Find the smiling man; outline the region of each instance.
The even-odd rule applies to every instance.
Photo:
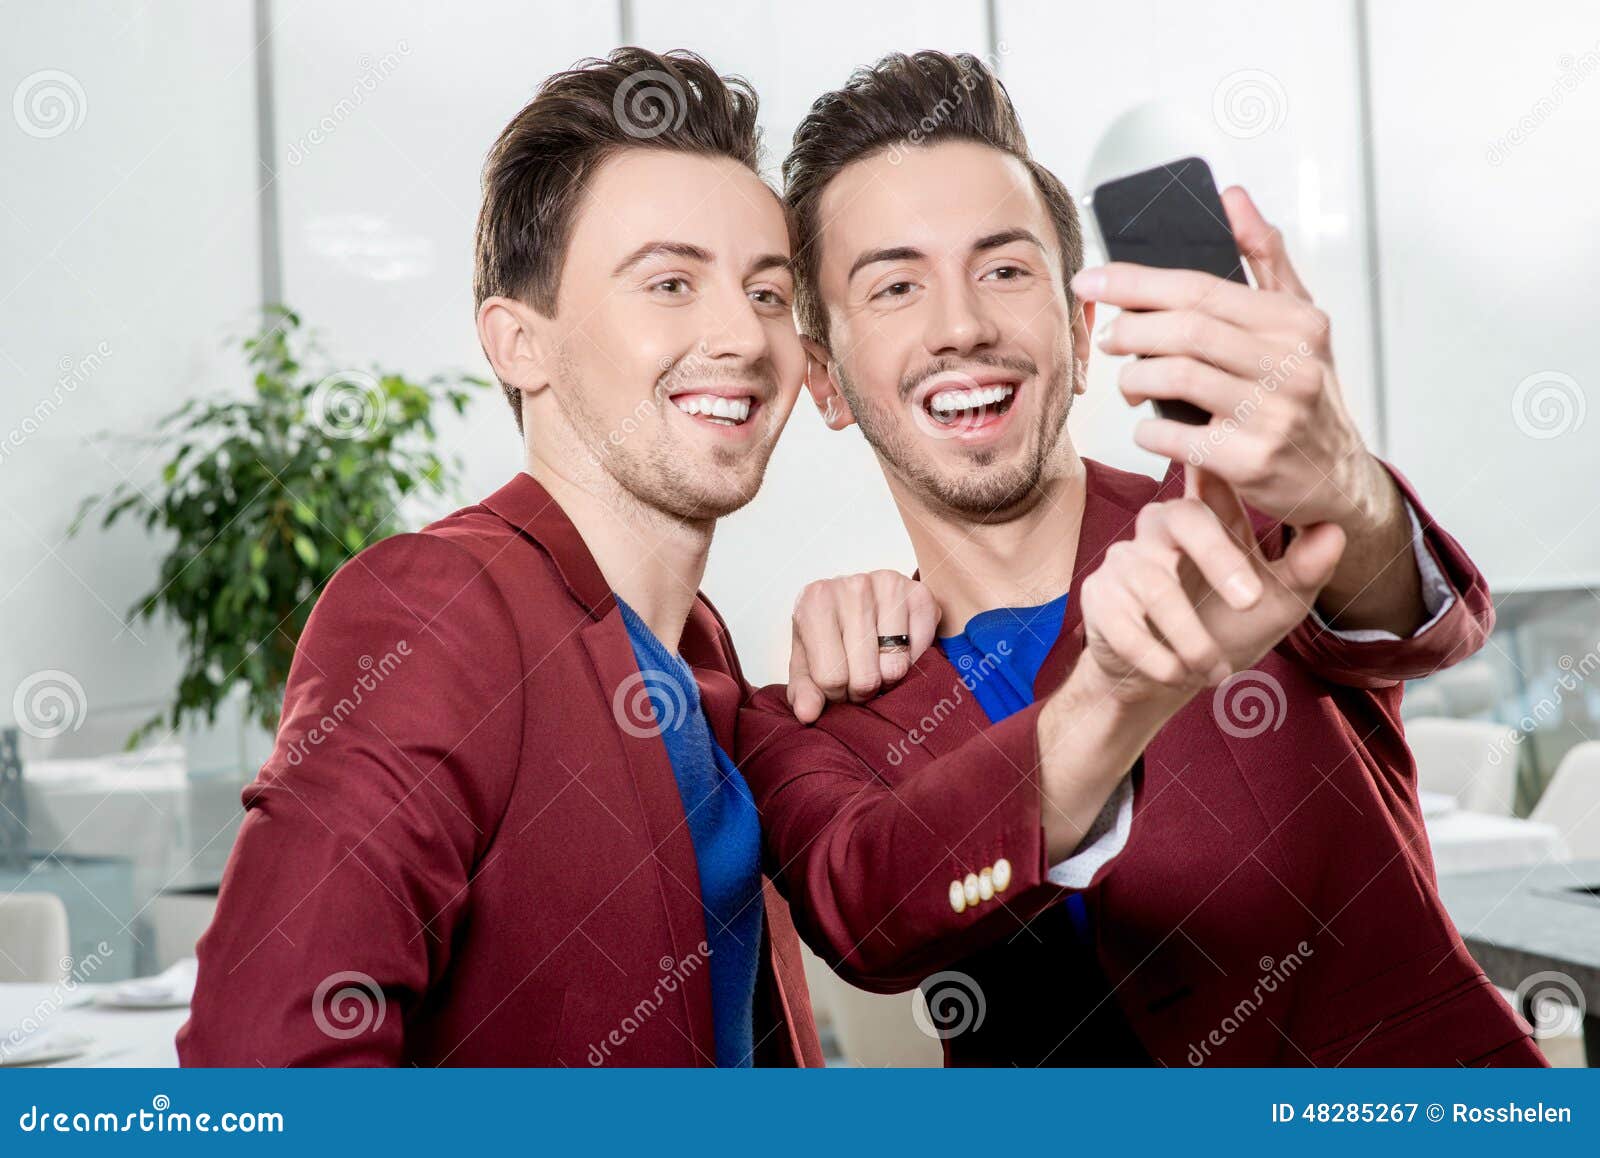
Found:
[[[274,753],[244,796],[247,814],[223,882],[215,921],[199,944],[199,986],[178,1046],[184,1064],[629,1065],[810,1065],[820,1061],[794,930],[784,904],[761,875],[756,809],[728,754],[745,685],[724,623],[697,591],[717,519],[751,501],[799,390],[805,361],[793,324],[789,234],[781,202],[759,176],[756,96],[691,54],[624,49],[549,79],[500,135],[484,166],[475,276],[478,333],[523,439],[524,469],[482,503],[364,550],[332,579],[299,642]]]
[[[1494,617],[1482,578],[1405,483],[1366,450],[1342,403],[1327,331],[1271,229],[1240,189],[1224,199],[1258,289],[1189,273],[1122,266],[1084,272],[1077,210],[1062,183],[1033,159],[1003,88],[973,57],[892,55],[812,105],[784,168],[798,240],[798,313],[814,363],[807,382],[832,427],[858,426],[875,451],[937,608],[942,636],[899,684],[869,703],[830,705],[811,728],[793,719],[782,689],[766,689],[743,714],[740,762],[760,807],[773,870],[806,939],[847,980],[887,992],[922,984],[950,1064],[1541,1064],[1528,1032],[1469,957],[1438,898],[1399,714],[1401,682],[1458,661],[1481,645]],[[1121,372],[1127,399],[1185,398],[1217,416],[1211,429],[1152,419],[1139,425],[1139,445],[1206,470],[1172,469],[1161,482],[1080,458],[1066,430],[1073,395],[1083,392],[1095,305],[1124,306],[1102,348],[1141,356]],[[789,695],[803,719],[822,709],[812,659],[838,645],[797,632],[802,642]],[[876,681],[874,656],[844,656],[857,696]]]

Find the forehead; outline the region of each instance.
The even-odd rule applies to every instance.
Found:
[[[590,178],[577,210],[571,236],[571,249],[592,256],[629,254],[645,241],[668,240],[696,244],[730,260],[753,253],[791,253],[783,210],[774,192],[755,174],[733,159],[648,148],[627,148],[606,159]]]
[[[889,245],[910,245],[930,253],[963,248],[973,240],[1003,228],[1024,227],[1047,241],[1055,235],[1046,205],[1025,165],[1014,156],[978,142],[954,141],[885,151],[847,166],[829,183],[818,203],[819,238],[824,269],[847,269],[860,252]]]

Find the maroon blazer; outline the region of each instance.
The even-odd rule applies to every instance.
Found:
[[[176,1038],[183,1065],[713,1065],[715,1037],[696,858],[669,759],[659,736],[626,714],[639,669],[614,596],[575,528],[535,479],[521,473],[492,496],[423,530],[378,542],[341,569],[318,601],[295,654],[274,753],[242,796],[247,812],[222,883],[215,920],[199,943],[199,977],[190,1018]],[[782,900],[765,881],[766,921],[755,1014],[756,1064],[821,1065],[796,936]],[[681,639],[715,736],[731,753],[744,682],[724,623],[706,601],[697,602]]]
[[[1541,1062],[1526,1025],[1498,995],[1467,952],[1440,901],[1399,712],[1403,681],[1447,666],[1479,649],[1494,621],[1486,585],[1459,545],[1431,522],[1408,485],[1396,476],[1456,597],[1443,617],[1414,639],[1358,643],[1337,638],[1308,617],[1224,697],[1202,692],[1166,724],[1133,770],[1133,824],[1124,850],[1097,871],[1084,894],[1093,944],[1081,944],[1059,888],[1047,882],[1038,789],[1037,704],[991,727],[971,692],[972,680],[930,647],[904,682],[866,705],[831,705],[813,728],[795,723],[780,688],[763,689],[742,714],[740,763],[760,807],[773,877],[791,901],[801,934],[844,978],[868,990],[901,991],[948,970],[952,1013],[967,1002],[966,1027],[944,1041],[949,1064],[1395,1065]],[[1158,482],[1089,461],[1085,510],[1064,627],[1035,684],[1039,697],[1060,686],[1084,647],[1080,589],[1114,541],[1131,537],[1142,505],[1182,495],[1181,470]],[[960,882],[1006,861],[1011,875],[1006,889],[957,911]],[[1269,555],[1282,553],[1285,532],[1257,515],[1257,530]]]

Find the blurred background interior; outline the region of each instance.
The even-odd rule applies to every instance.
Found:
[[[500,129],[547,74],[622,43],[691,48],[759,88],[772,171],[812,98],[887,51],[937,48],[985,56],[1011,90],[1037,156],[1082,196],[1097,181],[1189,153],[1207,156],[1221,184],[1244,183],[1285,234],[1302,276],[1334,321],[1335,352],[1349,403],[1372,445],[1399,466],[1490,579],[1500,624],[1480,656],[1407,689],[1406,712],[1439,873],[1565,874],[1600,854],[1600,489],[1595,480],[1600,374],[1593,319],[1600,254],[1600,11],[1585,0],[1450,4],[961,0],[551,3],[255,0],[68,3],[12,0],[0,7],[0,256],[0,768],[0,1035],[76,979],[105,1002],[168,1008],[91,1022],[79,995],[55,1002],[88,1026],[76,1063],[169,1064],[187,967],[240,819],[239,792],[271,747],[249,692],[272,696],[276,668],[305,612],[292,596],[264,631],[239,610],[255,593],[306,591],[373,534],[418,524],[494,490],[520,467],[520,441],[498,392],[465,382],[490,373],[476,342],[470,279],[479,164]],[[783,678],[792,598],[808,579],[881,567],[910,568],[911,553],[871,456],[855,431],[831,435],[802,398],[757,500],[720,530],[704,588],[729,621],[754,681]],[[262,507],[285,500],[275,477],[224,476],[231,506],[179,505],[184,475],[164,470],[179,443],[149,444],[158,419],[186,404],[251,399],[258,371],[272,381],[344,384],[416,400],[435,430],[415,424],[409,451],[336,430],[348,482],[405,498],[393,520],[321,526],[338,494],[288,494],[313,509],[290,553],[250,550]],[[1495,908],[1456,918],[1495,978],[1539,1016],[1552,1059],[1582,1065],[1577,1016],[1600,975],[1600,959],[1541,957],[1537,930],[1500,927],[1546,913],[1507,886]],[[937,1065],[940,1043],[915,1028],[912,995],[879,999],[849,989],[818,967],[813,988],[835,1061]],[[1113,391],[1116,361],[1098,358],[1071,423],[1080,450],[1119,467],[1161,473],[1129,439],[1136,416]],[[238,338],[261,331],[263,307],[283,303],[318,337],[320,361],[246,360]],[[1564,980],[1549,1009],[1522,985],[1541,961]],[[1593,930],[1600,906],[1572,904],[1561,922]],[[119,992],[113,984],[168,971],[165,981]],[[213,414],[195,440],[226,431],[227,414]],[[131,507],[104,527],[120,486]],[[180,679],[190,711],[170,725]],[[162,596],[151,617],[132,614],[151,593]]]

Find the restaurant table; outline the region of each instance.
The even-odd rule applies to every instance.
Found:
[[[1554,825],[1524,819],[1456,809],[1428,816],[1425,806],[1425,827],[1438,874],[1522,867],[1568,860],[1570,854],[1560,832]]]
[[[12,1031],[26,1023],[39,1025],[41,1034],[45,1030],[84,1035],[93,1039],[82,1054],[48,1064],[66,1067],[176,1067],[175,1033],[189,1016],[188,1006],[149,1010],[105,1007],[89,1003],[95,994],[112,988],[110,984],[82,983],[70,986],[46,983],[0,983],[0,1052],[5,1052]]]
[[[1524,1002],[1523,1015],[1533,1021],[1532,999],[1560,995],[1581,1013],[1587,1065],[1600,1068],[1600,861],[1576,861],[1512,869],[1439,875],[1439,891],[1470,952],[1494,984],[1517,992]]]

